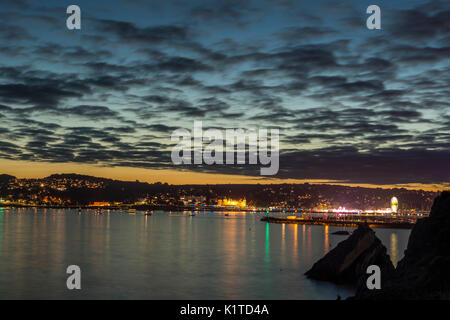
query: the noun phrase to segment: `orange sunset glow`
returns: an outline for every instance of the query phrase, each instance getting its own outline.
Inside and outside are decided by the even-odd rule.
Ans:
[[[382,185],[366,184],[346,183],[330,180],[308,179],[285,179],[256,177],[240,175],[215,174],[189,171],[173,170],[167,170],[163,169],[159,170],[129,167],[110,167],[86,164],[64,163],[52,163],[20,161],[0,160],[0,166],[2,173],[9,174],[21,178],[43,178],[52,174],[59,173],[74,173],[112,179],[127,181],[133,181],[137,180],[150,183],[160,182],[177,185],[190,184],[281,184],[286,183],[290,184],[301,183],[322,184],[343,185],[355,187],[380,188],[386,189],[395,188],[404,188],[414,190],[439,191],[449,187],[443,184],[426,184]]]

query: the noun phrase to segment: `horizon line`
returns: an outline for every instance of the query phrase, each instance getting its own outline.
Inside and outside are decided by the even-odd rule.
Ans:
[[[177,186],[190,185],[196,185],[200,186],[211,185],[280,185],[284,184],[297,185],[307,184],[314,185],[328,185],[355,188],[378,189],[403,189],[413,191],[436,192],[438,193],[450,189],[442,185],[440,190],[436,184],[391,184],[381,185],[365,183],[358,183],[344,182],[322,179],[298,179],[288,178],[284,179],[278,178],[262,179],[260,180],[255,177],[250,177],[249,181],[253,180],[255,182],[247,182],[243,181],[237,182],[226,182],[220,183],[208,182],[170,183],[166,181],[156,180],[127,179],[110,177],[85,173],[67,172],[55,172],[33,177],[29,176],[19,176],[7,173],[0,173],[0,175],[8,175],[20,180],[26,179],[35,180],[48,178],[54,175],[73,175],[84,176],[101,179],[105,179],[123,182],[133,182],[153,184],[159,183]],[[205,173],[197,173],[200,174],[206,174],[210,176],[232,176],[233,178],[242,179],[249,178],[248,176],[238,175],[232,175]],[[434,186],[434,188],[427,190],[418,186]],[[162,169],[154,171],[162,171]]]

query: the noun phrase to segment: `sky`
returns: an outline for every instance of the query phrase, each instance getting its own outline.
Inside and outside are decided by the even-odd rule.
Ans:
[[[180,184],[197,183],[240,183],[329,182],[341,184],[388,187],[397,186],[435,190],[450,187],[450,1],[293,1],[289,0],[131,1],[64,1],[0,0],[0,172],[22,177],[41,177],[54,173],[80,173],[126,180],[157,181]],[[192,130],[194,121],[202,121],[205,128],[277,128],[280,133],[280,167],[276,176],[260,177],[259,165],[193,165],[175,166],[171,160],[171,134],[177,127]],[[381,30],[368,30],[366,7],[376,3],[381,9]],[[81,30],[68,30],[66,8],[74,3],[81,8]]]

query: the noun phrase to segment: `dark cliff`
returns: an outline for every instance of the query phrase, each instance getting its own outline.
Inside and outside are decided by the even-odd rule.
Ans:
[[[381,242],[376,236],[374,231],[366,225],[362,224],[345,240],[341,242],[333,249],[321,259],[313,265],[311,269],[304,274],[310,278],[318,280],[332,281],[336,283],[357,284],[364,280],[366,273],[367,267],[371,265],[379,265],[383,274],[389,274],[394,271],[394,267],[389,257],[386,253],[386,249]]]
[[[369,290],[361,283],[354,298],[359,299],[406,299],[410,300],[417,299],[450,299],[450,192],[444,192],[436,198],[432,207],[429,217],[418,220],[411,232],[404,258],[399,263],[397,268],[393,274],[381,274],[386,280],[381,290]]]

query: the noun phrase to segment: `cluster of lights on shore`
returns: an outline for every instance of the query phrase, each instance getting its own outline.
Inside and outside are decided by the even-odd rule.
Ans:
[[[252,207],[247,205],[246,199],[241,199],[237,200],[229,198],[220,199],[216,205],[210,205],[199,203],[192,203],[188,206],[195,208],[203,207],[216,208],[230,208],[255,211],[263,211],[267,213],[274,212],[290,213],[313,214],[334,214],[338,216],[366,214],[371,215],[396,215],[398,213],[399,202],[396,196],[391,199],[391,207],[372,210],[370,209],[366,210],[356,209],[347,209],[346,207],[342,207],[330,209],[320,209],[287,207],[271,206],[263,208]],[[109,207],[111,204],[107,202],[94,202],[90,207]],[[409,210],[408,214],[417,214],[426,213],[425,211]],[[291,216],[290,218],[294,218],[297,216]],[[405,215],[408,212],[404,212]]]
[[[239,207],[243,208],[247,206],[246,203],[246,199],[238,200],[234,200],[226,198],[224,199],[218,200],[218,205],[221,206],[228,206]]]
[[[384,208],[373,210],[349,209],[342,207],[331,209],[316,209],[312,211],[320,213],[330,213],[341,214],[346,213],[355,214],[359,214],[363,213],[368,214],[396,214],[398,211],[398,199],[394,196],[391,200],[391,208]],[[235,200],[226,198],[218,201],[218,206],[225,207],[234,207],[245,208],[247,207],[245,199],[241,200]],[[280,209],[279,207],[269,207],[268,210],[275,210]]]
[[[335,213],[339,214],[344,213],[352,213],[356,214],[363,213],[374,214],[372,213],[381,214],[394,214],[398,212],[398,199],[394,196],[391,200],[391,206],[390,208],[386,208],[374,210],[368,210],[352,209],[348,209],[344,207],[340,207],[336,209],[323,209],[317,210],[317,212],[324,213]]]

